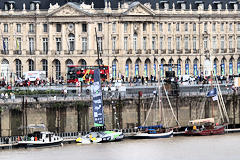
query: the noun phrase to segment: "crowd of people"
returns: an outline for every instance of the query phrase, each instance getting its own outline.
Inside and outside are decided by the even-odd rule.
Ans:
[[[1,96],[1,99],[5,102],[9,100],[7,99],[12,99],[10,100],[14,102],[16,97],[15,96],[14,92],[10,92],[10,94],[6,92],[7,93],[2,92],[0,96]]]

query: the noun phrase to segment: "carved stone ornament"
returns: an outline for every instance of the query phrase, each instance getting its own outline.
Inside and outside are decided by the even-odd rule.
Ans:
[[[134,8],[129,11],[128,15],[151,15],[151,13],[150,13],[143,8],[144,7],[139,6],[135,8]]]
[[[80,13],[82,12],[69,6],[67,6],[61,9],[52,15],[55,16],[75,16],[86,15],[84,13]]]
[[[134,33],[138,33],[139,29],[139,25],[138,24],[134,24],[133,28],[134,32]]]

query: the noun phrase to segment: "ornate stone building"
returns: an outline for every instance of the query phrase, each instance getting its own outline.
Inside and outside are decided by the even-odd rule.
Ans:
[[[0,64],[1,77],[9,81],[22,76],[23,72],[35,70],[46,70],[49,78],[59,79],[62,75],[66,81],[67,65],[71,64],[86,65],[97,65],[96,39],[95,28],[97,33],[97,38],[101,55],[101,63],[110,67],[110,78],[116,79],[123,76],[129,80],[130,77],[139,76],[148,77],[152,76],[163,75],[165,70],[175,70],[177,75],[182,75],[187,74],[196,76],[201,73],[204,75],[210,75],[211,70],[218,75],[233,75],[240,74],[240,16],[238,1],[234,0],[230,1],[212,1],[207,0],[199,1],[192,1],[176,0],[172,1],[160,0],[147,3],[131,2],[106,1],[96,7],[92,1],[87,4],[83,3],[69,2],[54,3],[37,1],[26,1],[26,3],[21,3],[17,1],[4,1],[0,2],[1,7],[0,16],[1,46]],[[167,66],[163,64],[173,64]]]

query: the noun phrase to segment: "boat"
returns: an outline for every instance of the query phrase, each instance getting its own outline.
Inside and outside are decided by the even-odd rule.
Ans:
[[[189,125],[188,126],[185,130],[185,135],[201,136],[216,135],[224,134],[225,133],[225,129],[226,125],[221,125],[215,124],[214,119],[215,118],[207,118],[205,119],[200,119],[189,121]]]
[[[45,131],[37,131],[30,134],[29,134],[26,136],[22,137],[18,137],[18,147],[26,147],[24,148],[33,147],[38,147],[53,146],[57,146],[62,145],[63,141],[63,138],[60,137],[51,132]]]
[[[156,125],[154,126],[150,126],[138,127],[139,131],[140,132],[138,132],[134,135],[129,138],[140,139],[147,139],[164,138],[169,138],[173,137],[173,129],[164,129],[162,125]]]
[[[124,137],[123,133],[118,131],[100,131],[98,132],[91,132],[88,134],[84,136],[80,137],[77,138],[76,141],[78,143],[88,144],[93,143],[101,143],[108,142],[119,141],[123,139]]]
[[[103,110],[102,93],[101,83],[100,70],[100,63],[98,68],[94,70],[94,81],[92,86],[93,108],[93,114],[94,126],[95,127],[91,128],[91,132],[88,134],[77,138],[76,141],[78,143],[82,143],[86,144],[95,143],[109,142],[122,140],[124,137],[122,131],[118,131],[110,130],[106,131],[105,125],[104,122],[104,114]],[[99,51],[98,54],[99,56]]]
[[[226,109],[225,104],[223,100],[221,90],[218,81],[217,77],[216,79],[217,84],[216,82],[215,88],[211,87],[213,88],[207,93],[207,97],[211,97],[213,101],[217,101],[218,106],[221,117],[221,119],[219,119],[220,123],[215,123],[214,114],[214,106],[212,101],[212,115],[210,118],[200,119],[193,120],[189,121],[188,126],[185,130],[185,135],[201,136],[216,135],[224,134],[225,133],[225,129],[227,126],[229,122],[229,118]],[[225,115],[225,119],[224,117]]]
[[[173,137],[173,128],[166,127],[167,125],[165,122],[163,113],[162,100],[159,98],[163,97],[161,95],[161,89],[163,82],[163,80],[160,85],[160,80],[158,80],[158,87],[159,91],[158,98],[159,105],[161,107],[162,113],[161,117],[163,117],[163,124],[165,125],[161,125],[145,126],[145,125],[150,113],[151,109],[153,105],[153,101],[154,102],[158,100],[154,100],[158,97],[157,96],[154,97],[152,101],[151,105],[149,109],[145,120],[143,124],[143,125],[138,127],[138,132],[130,136],[129,137],[129,138],[138,139],[147,139],[164,138],[169,138]],[[175,115],[169,98],[165,87],[163,84],[163,88],[167,98],[172,114],[178,126],[180,126],[180,125]]]

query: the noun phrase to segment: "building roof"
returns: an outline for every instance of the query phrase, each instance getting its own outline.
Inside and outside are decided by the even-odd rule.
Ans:
[[[192,10],[196,10],[199,4],[199,3],[203,3],[204,5],[204,9],[207,10],[209,4],[213,5],[212,6],[212,9],[216,9],[218,4],[222,4],[222,9],[225,9],[227,3],[229,9],[233,9],[233,6],[236,2],[239,6],[238,0],[190,0],[137,0],[142,4],[146,3],[150,3],[152,8],[155,9],[156,7],[156,3],[159,3],[159,8],[163,10],[164,4],[165,2],[169,3],[169,8],[171,9],[172,8],[172,4],[174,3],[176,9],[180,9],[182,3],[185,2],[186,6],[186,9],[189,9],[190,3],[192,6]],[[57,3],[61,6],[67,3],[68,2],[75,2],[80,3],[84,2],[85,4],[89,4],[94,3],[94,8],[104,8],[105,6],[105,0],[38,0],[39,3],[40,1],[40,10],[48,10],[51,2],[52,6],[53,5]],[[7,3],[11,2],[11,3],[15,2],[14,5],[16,10],[22,10],[23,8],[23,4],[24,2],[28,11],[30,7],[30,3],[35,2],[37,1],[35,0],[10,0],[12,1],[6,0],[1,0],[0,3],[0,9],[4,10],[4,4]],[[118,8],[118,2],[122,3],[126,2],[131,3],[135,1],[133,0],[107,0],[108,2],[110,1],[111,3],[111,8]],[[200,2],[196,4],[196,1]],[[218,2],[220,3],[215,3]]]

